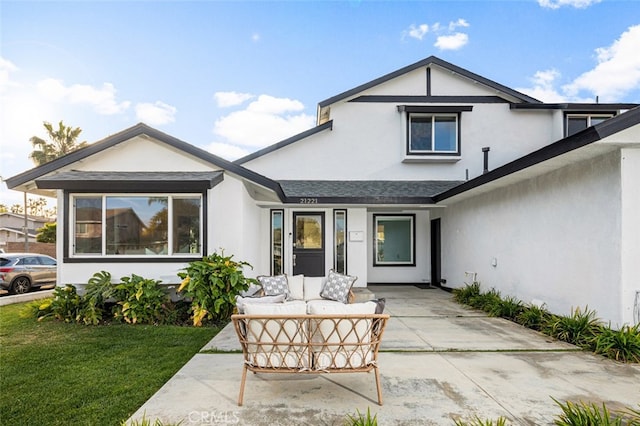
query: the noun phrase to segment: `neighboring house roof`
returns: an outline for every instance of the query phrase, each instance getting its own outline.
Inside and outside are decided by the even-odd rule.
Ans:
[[[53,218],[41,217],[42,216],[27,215],[28,222],[29,221],[30,221],[38,223],[44,223],[55,222],[55,217]],[[7,212],[4,212],[0,213],[0,222],[4,216],[12,216],[18,218],[22,220],[24,219],[24,214],[20,213]]]
[[[433,198],[436,203],[449,199],[457,195],[471,191],[477,188],[485,187],[501,179],[533,167],[537,165],[551,160],[592,144],[614,134],[636,125],[640,124],[640,106],[573,135],[553,143],[522,157],[454,187],[439,194]]]
[[[462,183],[461,181],[370,181],[294,180],[281,180],[279,182],[286,196],[286,202],[292,203],[309,202],[343,204],[433,204],[433,196],[443,192]]]
[[[22,235],[24,235],[22,228],[12,227],[0,227],[0,231],[6,231],[17,234]],[[37,235],[37,230],[35,229],[28,229],[27,232],[28,232],[28,236],[31,237],[35,238]]]
[[[243,164],[249,161],[284,147],[320,132],[328,129],[331,130],[333,126],[333,122],[332,120],[303,132],[254,152],[233,162],[237,164]]]
[[[157,188],[166,191],[200,191],[211,188],[223,181],[224,173],[219,171],[213,172],[114,172],[92,171],[68,171],[36,179],[37,186],[44,189],[93,190],[127,191],[140,190],[150,191]]]
[[[8,188],[12,189],[39,179],[44,182],[43,176],[55,172],[61,168],[69,165],[140,135],[146,135],[227,171],[273,191],[281,198],[283,197],[282,190],[276,182],[255,172],[210,153],[153,128],[143,123],[131,127],[50,162],[17,175],[6,180]]]
[[[323,108],[337,102],[353,96],[364,91],[419,68],[435,65],[472,80],[517,99],[525,103],[541,103],[541,101],[474,73],[434,56],[432,56],[383,76],[322,101],[318,104],[319,108]]]

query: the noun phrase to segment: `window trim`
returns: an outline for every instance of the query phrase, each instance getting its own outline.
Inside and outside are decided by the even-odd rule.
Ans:
[[[416,267],[416,214],[373,214],[373,267]],[[406,262],[382,262],[378,261],[378,218],[383,218],[390,219],[394,218],[401,219],[410,219],[411,231],[411,239],[410,243],[411,255],[411,260]]]
[[[591,121],[594,118],[602,118],[607,119],[615,117],[617,115],[615,111],[593,112],[583,111],[585,112],[574,111],[570,112],[565,112],[563,122],[564,132],[564,136],[567,137],[572,136],[568,134],[569,128],[569,118],[587,118],[587,124],[586,128],[579,131],[581,131],[592,126]],[[572,134],[580,133],[578,132]]]
[[[271,209],[269,219],[270,217],[270,275],[277,275],[284,274],[285,268],[284,244],[285,230],[285,226],[284,209]],[[274,270],[274,233],[273,220],[275,214],[280,214],[281,218],[281,236],[280,240],[281,246],[281,260],[280,271],[278,272]]]
[[[64,213],[63,218],[65,226],[63,232],[63,262],[68,263],[181,263],[202,259],[207,250],[207,237],[208,233],[207,208],[207,192],[187,192],[183,193],[165,192],[140,192],[112,193],[89,191],[65,191],[63,193],[63,201]],[[166,196],[170,198],[200,197],[200,253],[171,253],[169,249],[167,254],[157,255],[114,255],[106,254],[106,233],[104,227],[106,227],[105,215],[106,208],[105,197],[144,197],[152,197]],[[103,230],[101,254],[78,254],[72,253],[75,242],[75,211],[73,207],[73,198],[78,197],[92,197],[101,197],[103,201],[102,212],[102,224]],[[172,249],[170,240],[167,248]],[[169,234],[174,230],[168,229]],[[171,203],[169,209],[172,209]]]
[[[348,218],[347,209],[334,209],[333,214],[333,257],[333,267],[334,271],[344,274],[348,274],[348,254],[347,256],[348,248],[348,240],[347,236]],[[343,239],[344,251],[343,255],[344,271],[338,270],[337,235],[337,225],[336,227],[338,213],[344,215],[344,231]]]

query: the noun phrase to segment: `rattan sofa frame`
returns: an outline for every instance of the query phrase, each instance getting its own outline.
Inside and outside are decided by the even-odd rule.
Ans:
[[[243,351],[244,362],[238,402],[239,407],[243,404],[244,390],[248,370],[254,373],[284,373],[307,374],[374,372],[379,406],[383,404],[378,361],[378,354],[382,337],[389,315],[383,314],[281,315],[246,315],[236,314],[231,317]]]

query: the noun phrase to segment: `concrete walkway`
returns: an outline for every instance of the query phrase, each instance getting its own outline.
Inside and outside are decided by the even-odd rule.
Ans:
[[[233,327],[226,327],[133,415],[131,419],[157,419],[189,425],[235,424],[249,425],[343,425],[346,415],[371,410],[378,418],[379,425],[453,425],[455,419],[473,420],[475,415],[485,419],[508,418],[510,425],[549,425],[562,410],[550,399],[605,403],[609,409],[628,407],[638,408],[640,401],[640,366],[621,364],[586,352],[499,318],[490,318],[481,312],[464,308],[451,300],[451,294],[438,289],[422,289],[412,286],[370,286],[377,297],[386,297],[386,312],[392,315],[385,332],[379,361],[385,406],[377,406],[374,374],[288,375],[265,374],[248,376],[243,407],[236,405],[242,368],[242,355],[238,353],[212,353],[212,349],[223,351],[240,350]]]

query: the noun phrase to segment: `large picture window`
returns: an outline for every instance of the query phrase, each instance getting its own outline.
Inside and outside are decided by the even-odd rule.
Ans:
[[[458,145],[458,114],[425,114],[413,113],[409,115],[408,130],[408,154],[413,155],[438,154],[456,154],[459,152]]]
[[[142,256],[199,255],[202,251],[201,237],[202,233],[202,195],[78,195],[73,197],[73,255]]]
[[[374,215],[374,235],[375,241],[374,266],[415,266],[415,215]]]

